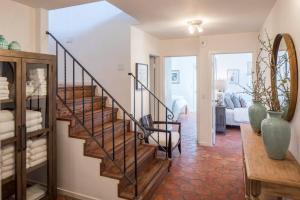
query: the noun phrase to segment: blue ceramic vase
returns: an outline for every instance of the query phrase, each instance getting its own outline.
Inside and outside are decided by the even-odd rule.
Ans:
[[[250,124],[252,128],[255,133],[260,134],[261,132],[261,122],[267,117],[267,113],[266,109],[262,104],[260,101],[254,100],[253,99],[253,103],[248,109],[249,118]]]
[[[2,34],[1,36],[0,34],[0,49],[8,49],[8,43]]]
[[[9,50],[13,50],[20,51],[21,49],[21,48],[20,44],[16,41],[12,41],[9,45],[8,48]]]
[[[268,118],[263,120],[261,128],[262,132],[263,141],[268,155],[271,159],[279,160],[283,160],[284,159],[289,147],[291,135],[291,131],[288,122],[282,119],[282,116],[283,112],[278,112],[268,111]]]

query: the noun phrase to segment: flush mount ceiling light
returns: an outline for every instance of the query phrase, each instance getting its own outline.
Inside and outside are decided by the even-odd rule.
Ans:
[[[191,20],[193,21],[189,21],[187,22],[188,26],[188,29],[191,35],[192,34],[193,34],[197,31],[199,33],[203,32],[202,23],[202,21],[200,20]]]

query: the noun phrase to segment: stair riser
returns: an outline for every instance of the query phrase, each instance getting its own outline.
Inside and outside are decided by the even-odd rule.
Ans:
[[[83,139],[87,139],[89,138],[89,134],[81,125],[77,125],[74,127],[70,127],[70,136],[73,137]],[[118,135],[123,134],[124,128],[123,124],[119,122],[116,122],[114,127],[115,137],[120,136]],[[95,136],[103,134],[102,133],[102,123],[98,123],[100,122],[94,124],[94,134]],[[112,126],[108,127],[104,127],[104,130],[105,138],[109,139],[112,138]],[[91,133],[92,133],[91,122],[87,122],[86,125],[86,126],[90,132]],[[125,131],[127,131],[128,126],[124,127],[126,128]],[[109,121],[111,121],[110,119]]]
[[[90,138],[86,140],[84,152],[85,152],[85,155],[93,155],[100,154],[96,157],[100,158],[104,158],[102,153],[99,150],[99,145],[92,139]],[[105,135],[104,140],[104,144],[107,144],[109,141],[111,144],[112,140],[112,136],[111,131],[110,133]],[[115,156],[123,150],[123,145],[117,146],[115,143]],[[133,144],[134,144],[132,140],[128,141],[128,139],[125,143],[128,148],[132,148]],[[112,154],[112,149],[108,149],[109,147],[109,145],[104,145],[104,148],[107,152]],[[101,146],[102,143],[102,137],[98,136],[95,137]],[[123,130],[120,129],[115,131],[115,133],[119,135],[123,134]]]
[[[148,165],[154,158],[155,160],[155,149],[153,149],[151,154],[145,158],[142,159],[144,160],[139,161],[138,164],[138,174],[142,171],[144,167]],[[129,182],[128,179],[124,177],[124,178],[121,179],[119,185],[118,183],[118,187],[120,191],[123,190],[126,185],[130,183]],[[135,174],[134,168],[132,168],[132,170],[127,172],[127,174],[131,180],[134,180]]]
[[[71,117],[72,115],[72,113],[60,102],[62,101],[56,101],[58,102],[57,107],[57,117],[62,119],[67,117]],[[106,107],[106,103],[104,99],[103,103],[102,102],[102,99],[95,99],[94,104],[93,102],[94,107],[94,111],[102,109],[102,104],[103,104],[103,108],[104,107]],[[83,111],[83,106],[81,100],[79,104],[78,100],[75,105],[75,113],[76,115],[80,115]],[[84,112],[87,112],[92,111],[92,102],[90,101],[85,101],[84,104]],[[67,106],[72,110],[73,110],[73,103],[71,102],[67,102]]]
[[[75,99],[78,98],[82,98],[83,95],[83,93],[85,97],[88,97],[95,96],[95,92],[96,86],[90,87],[92,86],[84,86],[84,88],[80,87],[75,87],[75,93],[73,93],[73,89],[72,87],[67,87],[66,90],[66,99],[68,100],[73,99],[73,94]],[[65,98],[65,91],[63,87],[59,87],[58,91],[58,95],[63,99]]]

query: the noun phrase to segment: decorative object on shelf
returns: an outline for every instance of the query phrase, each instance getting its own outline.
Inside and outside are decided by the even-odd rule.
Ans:
[[[278,112],[268,111],[268,118],[263,120],[261,130],[262,128],[262,132],[263,140],[264,144],[269,157],[273,159],[279,160],[283,160],[284,159],[290,143],[290,136],[291,138],[290,128],[288,122],[282,119],[282,116],[283,112]]]
[[[227,85],[227,81],[225,80],[216,80],[215,83],[215,88],[217,91],[217,95],[216,93],[217,99],[217,105],[220,106],[224,105],[223,98],[224,100],[224,93],[226,89]]]
[[[180,70],[172,70],[171,75],[171,80],[172,84],[180,84]]]
[[[3,35],[0,35],[0,49],[8,49],[8,43],[6,39],[5,39]]]
[[[261,128],[265,148],[269,157],[273,159],[280,160],[284,159],[290,143],[291,131],[288,122],[282,119],[282,115],[283,113],[280,100],[277,95],[277,90],[279,90],[283,96],[289,96],[289,90],[284,89],[280,88],[282,83],[277,85],[273,83],[271,87],[267,82],[267,78],[264,76],[261,82],[262,94],[262,101],[268,109],[268,117],[262,121]],[[280,57],[279,61],[273,47],[274,46],[278,46],[278,39],[275,40],[273,45],[270,38],[268,34],[266,34],[266,40],[263,40],[260,36],[259,39],[261,50],[258,60],[260,60],[264,67],[263,74],[266,74],[266,69],[270,69],[271,73],[271,82],[277,81],[278,74],[280,71],[281,66],[285,66],[288,61],[285,56]],[[280,79],[284,84],[289,80],[285,79]],[[287,88],[289,87],[285,85]]]
[[[229,84],[239,84],[239,70],[237,69],[228,69],[227,72],[227,79]]]
[[[137,80],[138,80],[146,87],[148,87],[148,65],[146,64],[136,63],[136,76]],[[136,90],[141,90],[143,89],[142,85],[137,82],[136,83]]]
[[[21,50],[21,48],[20,44],[16,41],[12,41],[8,46],[9,51],[10,50],[14,50],[19,51]]]
[[[271,73],[272,94],[277,100],[281,110],[283,111],[283,119],[288,120],[286,121],[291,121],[294,115],[295,110],[297,102],[298,90],[298,66],[296,52],[294,44],[292,39],[290,35],[286,33],[282,34],[278,34],[275,38],[272,51],[273,55]]]
[[[261,124],[263,120],[267,117],[267,111],[265,107],[263,105],[260,100],[255,100],[254,98],[253,103],[248,109],[249,118],[250,124],[252,128],[255,133],[260,134],[261,132]]]

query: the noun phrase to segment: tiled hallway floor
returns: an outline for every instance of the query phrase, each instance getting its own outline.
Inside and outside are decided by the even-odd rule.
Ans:
[[[182,154],[180,155],[176,152],[172,165],[171,170],[154,195],[153,200],[244,200],[244,193],[241,145],[241,138],[239,129],[228,129],[225,135],[217,135],[216,140],[216,146],[212,147],[200,147],[196,142],[196,138],[195,129],[192,124],[194,123],[195,119],[194,115],[181,115],[182,129]]]

